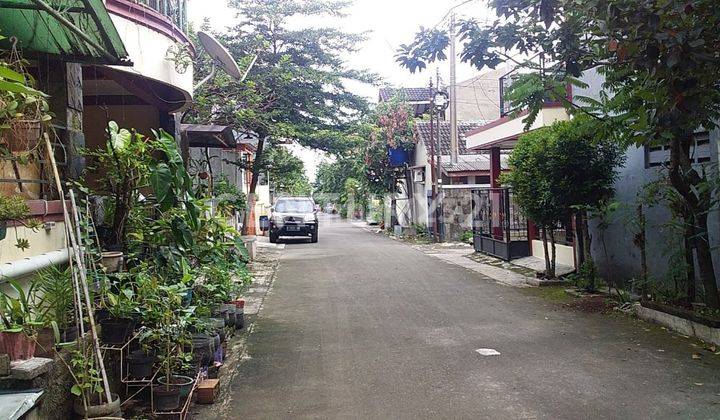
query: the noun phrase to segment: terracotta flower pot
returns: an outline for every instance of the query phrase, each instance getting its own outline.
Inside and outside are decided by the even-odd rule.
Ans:
[[[11,361],[18,360],[26,360],[34,357],[36,344],[34,339],[28,336],[23,332],[14,332],[4,331],[0,333],[0,347],[2,347],[3,352],[9,355]]]

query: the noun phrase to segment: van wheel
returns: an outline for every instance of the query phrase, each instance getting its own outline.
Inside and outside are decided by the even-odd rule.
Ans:
[[[270,243],[272,243],[274,244],[278,242],[278,235],[273,235],[275,234],[270,233],[269,238]]]
[[[316,231],[312,233],[311,238],[311,243],[317,243],[318,241],[318,231]]]

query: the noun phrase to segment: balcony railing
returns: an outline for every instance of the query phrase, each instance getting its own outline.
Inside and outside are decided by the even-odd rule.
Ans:
[[[186,45],[195,53],[187,34],[188,25],[187,14],[187,0],[105,0],[105,4],[109,12],[161,33],[173,39],[177,42]]]
[[[176,26],[184,32],[187,33],[187,0],[137,0],[138,3],[150,8],[169,18]]]

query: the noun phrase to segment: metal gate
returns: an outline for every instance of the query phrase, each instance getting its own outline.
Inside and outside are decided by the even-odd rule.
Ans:
[[[474,244],[476,251],[486,253],[507,260],[531,255],[530,244],[528,234],[528,222],[513,201],[511,191],[507,188],[485,188],[472,191],[473,199],[472,207],[473,211],[473,224]]]

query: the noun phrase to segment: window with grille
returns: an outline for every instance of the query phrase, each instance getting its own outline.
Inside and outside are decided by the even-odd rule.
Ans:
[[[690,156],[693,163],[698,164],[709,162],[711,161],[711,149],[709,131],[695,132],[693,147],[692,145]],[[669,164],[670,152],[669,147],[665,146],[645,146],[645,167],[659,167]]]

